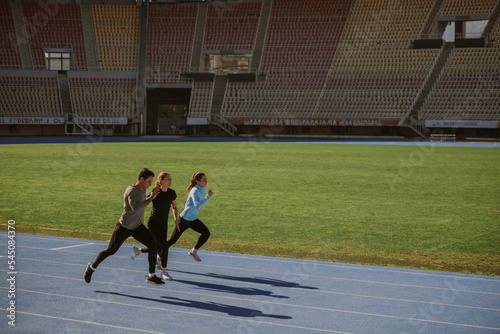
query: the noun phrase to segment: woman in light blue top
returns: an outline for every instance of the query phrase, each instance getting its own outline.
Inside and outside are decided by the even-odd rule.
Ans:
[[[210,236],[210,232],[203,222],[198,219],[198,212],[203,205],[211,198],[213,194],[212,190],[209,190],[207,196],[205,196],[206,191],[207,179],[205,173],[195,173],[192,177],[189,185],[187,189],[189,193],[183,212],[181,212],[179,221],[178,228],[174,230],[170,238],[167,242],[169,247],[175,244],[185,230],[190,228],[201,234],[194,248],[188,253],[196,262],[201,262],[201,260],[197,254],[197,252],[203,244],[207,241]]]

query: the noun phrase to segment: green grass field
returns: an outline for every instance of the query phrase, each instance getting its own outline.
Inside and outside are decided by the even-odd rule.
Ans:
[[[15,220],[18,232],[58,235],[107,240],[122,210],[124,189],[136,181],[139,170],[146,166],[156,173],[166,171],[171,172],[181,211],[187,195],[186,189],[191,175],[198,171],[206,172],[214,196],[200,212],[200,218],[211,229],[212,237],[203,248],[214,250],[368,264],[500,275],[500,151],[495,148],[473,148],[422,146],[395,146],[260,142],[226,143],[187,142],[143,143],[93,143],[83,139],[81,144],[0,145],[2,180],[0,217],[1,230],[6,231],[7,220]],[[197,233],[188,230],[177,243],[177,247],[193,247]],[[174,226],[171,218],[169,230]]]

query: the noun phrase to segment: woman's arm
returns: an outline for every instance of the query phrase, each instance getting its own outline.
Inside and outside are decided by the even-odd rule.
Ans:
[[[193,203],[196,209],[199,210],[211,197],[211,195],[209,193],[208,195],[204,197],[202,192],[199,189],[195,188],[194,189],[192,194],[193,202]]]
[[[174,218],[174,222],[176,226],[176,228],[180,231],[179,223],[178,218],[178,211],[177,207],[176,200],[173,200],[171,205]]]
[[[157,196],[159,192],[159,188],[155,187],[151,193],[146,197],[146,200],[142,200],[143,197],[137,192],[133,191],[130,192],[127,199],[130,207],[134,211],[140,210],[144,208]]]

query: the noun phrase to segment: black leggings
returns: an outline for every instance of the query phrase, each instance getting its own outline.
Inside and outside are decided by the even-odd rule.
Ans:
[[[92,264],[92,268],[97,268],[99,264],[103,261],[108,257],[116,253],[126,239],[131,236],[135,238],[138,241],[150,248],[155,249],[156,245],[155,240],[148,229],[142,224],[134,230],[130,230],[124,227],[118,222],[116,225],[112,235],[110,239],[109,244],[107,249],[101,251],[97,256],[95,260]],[[155,273],[156,258],[156,254],[157,253],[153,252],[148,255],[149,269],[149,273]]]
[[[156,242],[157,246],[151,249],[155,250],[154,254],[160,254],[161,264],[162,268],[166,268],[168,256],[168,250],[169,246],[167,242],[167,222],[162,222],[149,219],[148,223],[148,227]],[[149,253],[149,248],[145,247],[140,249],[142,253]]]
[[[157,243],[157,248],[150,248],[158,250],[156,254],[160,254],[162,269],[167,267],[169,248],[176,243],[182,234],[189,228],[201,234],[194,248],[198,250],[210,237],[210,232],[204,223],[199,220],[191,221],[186,220],[180,217],[179,226],[180,232],[175,225],[170,239],[166,242],[167,224],[156,223],[152,221],[148,222],[148,226]],[[141,252],[152,254],[149,251],[149,247],[145,248],[141,248]]]
[[[170,239],[166,243],[166,249],[160,245],[159,246],[162,250],[160,254],[161,259],[163,268],[166,268],[168,259],[168,253],[170,246],[174,245],[185,231],[190,228],[197,232],[201,234],[194,248],[198,250],[210,237],[210,232],[208,228],[200,220],[190,221],[186,220],[179,216],[179,224],[180,232],[175,225]],[[144,253],[144,248],[140,250]],[[153,229],[151,230],[155,236]]]
[[[183,233],[189,228],[190,228],[197,232],[201,234],[194,248],[197,250],[201,248],[206,242],[210,236],[210,232],[206,225],[198,219],[191,221],[186,220],[179,216],[180,221],[179,224],[180,232],[176,227],[172,233],[171,237],[167,243],[169,247],[175,244]]]

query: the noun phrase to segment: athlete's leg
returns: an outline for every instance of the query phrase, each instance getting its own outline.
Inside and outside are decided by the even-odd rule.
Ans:
[[[103,261],[108,257],[116,253],[123,243],[128,237],[132,235],[132,231],[125,228],[119,223],[117,223],[114,230],[112,235],[107,249],[101,251],[97,256],[95,260],[92,264],[92,268],[97,268],[99,264]]]

